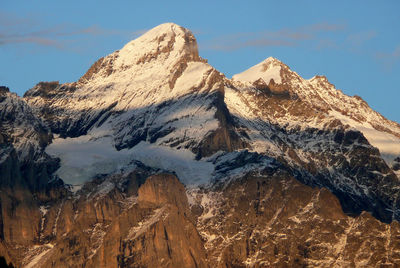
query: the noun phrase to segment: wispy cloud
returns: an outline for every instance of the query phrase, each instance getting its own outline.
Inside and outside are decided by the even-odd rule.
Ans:
[[[386,70],[390,71],[393,69],[394,65],[400,62],[400,45],[397,45],[392,52],[386,53],[388,52],[380,52],[376,53],[375,58],[379,61],[384,65]]]
[[[347,24],[340,23],[336,24],[322,22],[293,28],[285,28],[272,31],[264,31],[249,33],[239,33],[220,36],[200,44],[202,49],[208,50],[231,51],[247,48],[280,47],[301,47],[302,49],[321,50],[339,50],[354,54],[361,54],[367,57],[376,59],[383,63],[386,69],[389,70],[398,62],[400,62],[400,45],[390,52],[386,52],[376,53],[372,42],[379,34],[374,30],[368,29],[357,31],[352,30]]]
[[[102,34],[100,29],[97,27],[91,27],[80,29],[71,30],[66,26],[56,26],[58,27],[47,28],[39,30],[27,29],[26,31],[18,32],[13,29],[0,29],[0,45],[16,44],[20,44],[27,43],[34,44],[42,46],[47,46],[59,48],[63,48],[65,43],[61,39],[64,37],[76,37],[80,35],[97,35]]]
[[[315,49],[319,50],[328,49],[339,49],[340,47],[340,46],[337,41],[332,40],[334,39],[328,38],[323,38],[318,40],[317,40],[316,44]]]
[[[352,45],[356,47],[358,47],[362,45],[366,42],[376,37],[377,36],[377,32],[373,30],[368,30],[370,31],[364,31],[350,34],[349,36],[348,34],[347,41]]]
[[[45,25],[35,18],[22,18],[2,12],[0,14],[0,46],[20,44],[33,44],[42,47],[51,47],[59,49],[69,49],[72,43],[74,43],[89,37],[96,37],[115,35],[126,36],[132,38],[138,36],[146,30],[141,30],[133,32],[127,31],[109,29],[105,29],[95,25],[88,27],[80,27],[76,25],[72,25],[62,24],[50,27]]]
[[[0,27],[12,27],[20,25],[24,25],[28,24],[32,26],[34,26],[38,24],[38,20],[34,17],[30,16],[31,17],[24,17],[24,18],[17,16],[14,14],[1,11],[0,12]]]
[[[226,35],[212,40],[208,43],[203,46],[203,48],[212,50],[231,51],[237,50],[242,48],[251,47],[281,46],[293,46],[296,44],[291,40],[279,39],[268,36],[264,33],[254,34],[256,33],[237,33],[239,34]]]
[[[288,28],[281,29],[274,31],[265,31],[253,33],[241,33],[222,36],[210,41],[203,46],[204,49],[228,51],[237,50],[242,48],[253,47],[288,46],[286,47],[300,46],[304,41],[321,39],[324,34],[334,32],[342,31],[346,29],[346,25],[342,24],[316,23],[318,24],[314,24],[292,29]]]

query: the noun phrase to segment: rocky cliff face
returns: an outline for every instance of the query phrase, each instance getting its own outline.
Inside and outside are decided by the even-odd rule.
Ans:
[[[53,159],[44,152],[45,147],[51,142],[52,134],[40,118],[35,115],[29,105],[15,94],[9,92],[5,90],[0,91],[0,144],[1,148],[0,155],[0,167],[2,178],[0,185],[11,188],[15,186],[22,185],[27,187],[32,190],[39,190],[46,187],[51,175],[58,167],[57,159]]]
[[[184,186],[179,182],[175,176],[167,174],[156,174],[147,178],[143,176],[153,173],[150,169],[139,168],[125,178],[116,176],[103,178],[99,178],[95,185],[90,185],[97,190],[83,189],[81,197],[77,200],[63,200],[52,212],[52,208],[43,215],[43,226],[41,235],[43,244],[38,252],[28,251],[21,262],[26,265],[34,264],[42,267],[69,267],[73,266],[114,267],[207,267],[205,252],[201,238],[196,229],[193,217],[190,211]],[[129,180],[129,186],[125,188],[120,185]]]
[[[186,194],[185,187],[171,174],[160,174],[149,176],[142,185],[143,177],[155,171],[144,169],[129,174],[130,187],[120,188],[121,182],[127,180],[116,176],[99,179],[88,187],[94,190],[83,189],[82,196],[77,200],[64,200],[42,214],[41,244],[22,250],[22,265],[42,267],[215,267],[288,267],[321,266],[340,267],[347,266],[368,267],[400,264],[399,223],[384,224],[366,212],[354,218],[344,214],[337,198],[326,189],[311,188],[300,183],[287,173],[280,170],[264,170],[256,174],[250,174],[225,184],[223,189],[216,187],[212,189],[192,189]],[[107,184],[113,184],[114,189]]]
[[[399,228],[397,221],[387,225],[380,222],[367,213],[363,213],[356,217],[350,217],[345,215],[337,198],[325,189],[311,188],[303,185],[289,176],[279,171],[273,174],[270,172],[261,174],[251,174],[228,184],[223,191],[195,191],[190,193],[195,201],[203,206],[203,212],[198,219],[198,228],[205,239],[205,246],[211,266],[216,267],[373,267],[381,265],[398,265],[399,241],[397,235]],[[368,226],[373,226],[370,232]]]
[[[0,88],[0,255],[18,266],[29,267],[306,267],[364,267],[400,265],[399,221],[400,215],[399,186],[400,126],[376,113],[359,97],[347,97],[320,75],[306,81],[280,61],[270,58],[229,80],[199,56],[196,41],[191,32],[177,25],[169,23],[158,26],[110,55],[100,59],[75,83],[41,82],[20,98],[4,87]]]
[[[7,261],[18,259],[19,253],[16,247],[30,246],[37,241],[38,225],[31,223],[36,222],[40,219],[39,204],[64,196],[67,192],[62,181],[53,176],[54,171],[59,167],[59,160],[51,157],[45,153],[45,147],[51,142],[52,134],[40,118],[36,117],[29,105],[15,94],[9,92],[8,88],[2,87],[0,91],[0,189],[0,255],[5,257]]]

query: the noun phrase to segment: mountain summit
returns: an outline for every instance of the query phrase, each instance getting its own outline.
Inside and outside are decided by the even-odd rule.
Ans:
[[[84,83],[93,80],[98,82],[113,81],[116,79],[126,79],[127,74],[134,75],[128,79],[134,80],[135,76],[139,77],[145,73],[153,73],[153,79],[161,79],[164,74],[171,74],[165,72],[179,71],[179,67],[182,62],[197,61],[201,61],[198,53],[197,42],[193,35],[189,30],[172,23],[167,23],[158,26],[152,29],[137,39],[132,41],[127,44],[120,50],[113,53],[108,56],[97,61],[78,82]],[[174,81],[167,80],[172,88]],[[160,77],[154,75],[158,73]],[[161,69],[156,69],[162,67]]]
[[[229,79],[199,56],[196,39],[190,31],[173,23],[167,23],[156,27],[113,53],[97,60],[78,81],[72,83],[42,82],[27,91],[23,98],[0,88],[0,199],[0,254],[20,267],[247,267],[346,266],[391,264],[399,266],[400,172],[400,125],[375,112],[359,97],[345,95],[321,75],[305,80],[282,62],[272,57]]]
[[[344,94],[333,85],[328,80],[325,76],[315,76],[311,79],[307,80],[301,77],[287,66],[275,58],[269,57],[269,58],[241,73],[233,76],[232,80],[235,82],[240,82],[246,87],[255,87],[261,89],[265,88],[275,95],[286,95],[299,100],[289,107],[282,107],[285,111],[282,116],[274,110],[275,114],[275,118],[269,118],[269,120],[279,120],[281,125],[285,122],[290,125],[295,122],[296,127],[301,123],[298,121],[307,121],[307,126],[321,127],[322,122],[327,117],[331,118],[328,120],[337,119],[342,123],[350,126],[363,133],[370,143],[379,149],[382,155],[389,165],[393,164],[393,160],[400,154],[400,126],[398,123],[388,120],[378,113],[372,110],[364,100],[357,96],[351,97]],[[299,106],[307,105],[309,110],[299,111],[304,108]],[[313,113],[312,117],[309,113]],[[286,102],[282,104],[290,103]]]
[[[280,84],[282,83],[282,78],[281,71],[284,71],[285,69],[289,69],[288,67],[278,60],[272,57],[269,57],[262,62],[258,64],[239,74],[234,75],[232,78],[234,80],[253,83],[261,79],[268,85],[271,83]]]

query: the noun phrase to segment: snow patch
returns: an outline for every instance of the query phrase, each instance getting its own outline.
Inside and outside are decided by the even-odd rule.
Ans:
[[[54,245],[52,244],[46,244],[42,246],[34,246],[32,250],[33,251],[31,256],[35,254],[38,254],[32,258],[31,259],[28,264],[25,265],[24,268],[28,268],[41,267],[41,265],[45,256],[53,249]]]
[[[43,239],[44,237],[43,230],[44,232],[44,226],[46,218],[46,215],[48,211],[48,207],[44,206],[40,206],[39,208],[42,215],[40,227],[40,239]]]
[[[134,159],[140,161],[146,165],[151,167],[155,167],[175,172],[179,178],[184,184],[189,186],[194,185],[199,185],[208,183],[214,170],[213,164],[205,161],[199,160],[200,161],[195,160],[195,155],[190,151],[186,149],[179,149],[179,150],[169,147],[152,144],[145,142],[141,142],[132,149]]]
[[[101,223],[97,223],[95,224],[90,237],[90,242],[92,247],[91,249],[91,253],[88,258],[88,259],[92,259],[97,253],[98,251],[101,247],[103,243],[106,232],[104,229],[105,229],[109,226],[105,226],[103,227]]]
[[[167,208],[164,205],[164,207],[156,209],[151,216],[143,221],[138,222],[136,226],[130,228],[127,238],[129,240],[134,240],[138,237],[144,233],[153,225],[157,222],[158,222],[161,217]]]
[[[48,210],[48,207],[46,206],[40,206],[39,209],[43,217],[47,214]]]
[[[400,138],[386,132],[376,130],[368,123],[360,123],[336,111],[330,111],[330,115],[335,117],[339,119],[343,124],[347,124],[364,134],[365,138],[369,141],[371,145],[379,149],[382,157],[390,167],[396,157],[400,156]]]
[[[60,138],[55,139],[46,149],[46,152],[50,155],[61,158],[61,166],[56,173],[65,183],[75,186],[79,186],[93,177],[97,174],[107,174],[113,172],[129,163],[129,153],[125,150],[117,151],[112,145],[112,137],[105,137],[98,139],[92,139],[92,136],[87,135],[74,138],[68,138],[64,139]]]
[[[186,149],[176,149],[166,146],[151,144],[147,142],[141,142],[131,149],[125,149],[117,151],[113,145],[112,138],[107,136],[99,138],[87,135],[76,138],[69,138],[65,139],[57,138],[51,145],[46,148],[46,153],[61,158],[61,166],[56,173],[64,182],[75,186],[79,186],[88,181],[98,174],[109,174],[117,172],[129,166],[133,160],[139,161],[148,166],[170,171],[175,172],[181,181],[187,185],[198,185],[207,183],[210,179],[214,168],[213,164],[202,160],[197,161],[194,154],[190,151]],[[111,184],[110,187],[103,187],[105,192],[110,190]]]

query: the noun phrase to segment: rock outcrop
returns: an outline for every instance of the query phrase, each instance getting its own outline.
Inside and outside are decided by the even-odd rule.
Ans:
[[[383,266],[394,267],[400,264],[400,226],[397,221],[390,224],[384,224],[365,212],[358,216],[352,217],[344,214],[339,201],[331,192],[324,188],[312,188],[302,184],[284,172],[277,171],[271,175],[270,171],[259,174],[250,174],[226,185],[223,190],[211,191],[191,191],[191,198],[195,201],[193,207],[200,206],[203,211],[198,218],[197,227],[205,242],[210,266],[215,267],[375,267]]]
[[[82,266],[97,267],[208,267],[203,242],[197,231],[190,212],[185,189],[175,176],[168,174],[159,174],[148,177],[138,190],[136,186],[143,180],[142,176],[151,170],[137,170],[129,175],[129,180],[136,180],[136,184],[131,182],[130,187],[123,189],[116,186],[126,179],[119,177],[105,178],[98,181],[94,191],[90,191],[90,185],[80,193],[86,193],[87,198],[83,197],[77,200],[66,199],[61,201],[54,210],[49,210],[44,216],[44,226],[40,236],[43,243],[39,252],[44,254],[36,260],[31,250],[27,251],[23,260],[23,264],[28,265],[36,261],[40,267],[78,267]],[[115,187],[107,193],[103,187],[112,183]],[[125,196],[129,192],[131,196]]]

